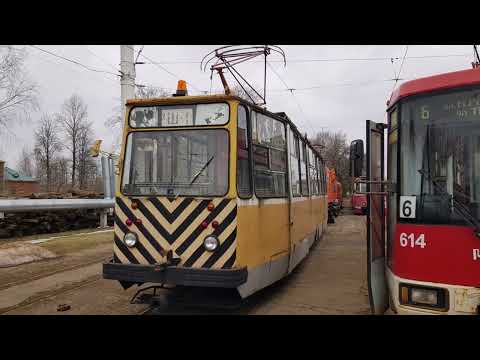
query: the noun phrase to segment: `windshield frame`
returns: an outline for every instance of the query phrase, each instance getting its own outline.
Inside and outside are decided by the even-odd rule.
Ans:
[[[231,121],[232,117],[232,107],[229,101],[225,101],[211,100],[213,101],[189,102],[175,102],[160,104],[150,104],[134,105],[129,108],[128,113],[125,120],[128,129],[139,130],[149,129],[150,130],[154,129],[155,130],[160,129],[164,130],[169,129],[181,129],[194,128],[196,129],[205,128],[224,127],[229,125]],[[161,106],[169,107],[186,106],[190,106],[207,105],[208,104],[226,104],[228,107],[228,118],[227,122],[221,124],[205,125],[193,125],[179,126],[161,127],[157,126],[149,127],[137,127],[131,126],[130,121],[131,113],[135,108],[158,107],[163,107]]]
[[[405,105],[413,101],[421,99],[470,91],[480,90],[480,85],[478,84],[464,86],[446,89],[442,89],[419,94],[408,96],[390,105],[387,110],[387,113],[390,131],[390,114],[397,109],[397,127],[398,131],[397,148],[397,173],[396,179],[389,179],[390,182],[395,183],[396,180],[395,192],[397,195],[396,203],[399,210],[400,206],[400,197],[403,195],[411,195],[402,193],[403,185],[403,180],[405,176],[402,172],[402,162],[404,154],[403,149],[403,135],[402,131],[403,127],[403,115]],[[418,220],[412,221],[411,219],[401,218],[400,215],[400,211],[396,211],[396,223],[412,224],[438,226],[449,226],[472,227],[465,219],[462,223],[456,222],[452,222],[436,223]],[[390,151],[391,144],[387,141],[387,150]],[[418,176],[419,180],[421,176],[419,172]],[[476,221],[480,221],[479,217]],[[421,151],[423,152],[423,147]]]
[[[201,127],[205,128],[200,131],[215,131],[213,130],[225,131],[227,136],[227,162],[226,166],[227,172],[227,184],[225,192],[220,195],[187,195],[180,193],[175,193],[175,196],[170,196],[166,194],[156,194],[152,193],[148,194],[129,194],[124,192],[124,172],[130,170],[126,168],[126,161],[127,147],[130,134],[139,133],[155,133],[170,132],[199,131],[197,127],[160,128],[141,128],[141,130],[128,131],[125,136],[124,144],[122,150],[122,170],[120,175],[119,173],[120,181],[120,192],[122,196],[139,198],[140,197],[145,197],[147,198],[154,197],[173,198],[171,197],[194,198],[206,199],[217,198],[224,198],[230,193],[231,167],[231,141],[230,132],[228,128],[220,126],[214,126],[216,127],[208,126],[206,130],[204,125]]]

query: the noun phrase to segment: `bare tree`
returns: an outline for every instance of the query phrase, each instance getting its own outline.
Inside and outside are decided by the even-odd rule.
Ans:
[[[329,168],[334,168],[338,177],[342,183],[344,191],[350,191],[351,183],[351,179],[349,173],[349,146],[346,135],[343,131],[333,132],[328,130],[317,133],[312,143],[318,145],[321,153],[326,163]]]
[[[24,146],[21,152],[19,161],[17,167],[22,174],[32,177],[34,174],[34,167],[35,165],[33,159],[33,154],[29,147],[28,146]]]
[[[87,123],[79,130],[78,143],[78,173],[79,189],[85,189],[87,184],[90,179],[92,174],[91,170],[92,164],[92,160],[89,153],[89,148],[93,140],[93,132],[91,123]]]
[[[37,88],[36,84],[30,81],[27,76],[24,66],[26,56],[26,52],[23,50],[16,49],[11,46],[0,46],[0,128],[8,130],[8,124],[13,120],[21,120],[29,117],[29,111],[38,109],[37,95]]]
[[[69,178],[70,173],[69,172],[69,160],[64,157],[57,157],[53,162],[51,166],[51,170],[53,182],[53,186],[55,187],[55,191],[60,192],[67,186]]]
[[[35,150],[34,150],[38,165],[37,172],[37,176],[42,177],[42,174],[46,179],[46,187],[47,191],[50,191],[51,181],[51,165],[57,155],[62,149],[62,144],[58,135],[58,128],[55,121],[53,120],[51,116],[44,114],[41,119],[39,128],[35,132]]]
[[[74,188],[77,169],[79,145],[79,141],[82,130],[87,124],[87,106],[84,102],[81,97],[76,94],[74,94],[64,102],[61,113],[57,115],[57,120],[63,129],[67,145],[66,146],[70,152],[72,165],[71,178],[71,184]]]

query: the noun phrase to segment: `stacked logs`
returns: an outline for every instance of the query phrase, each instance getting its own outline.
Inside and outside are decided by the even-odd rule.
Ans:
[[[93,198],[102,198],[104,193],[97,193],[97,192],[74,189],[70,191],[65,193],[52,192],[38,193],[33,193],[27,198],[34,199],[70,199]]]
[[[65,231],[99,227],[101,209],[81,209],[77,210],[67,210],[15,213],[5,213],[3,218],[0,218],[0,239],[12,238],[31,235],[50,233],[56,233]],[[80,190],[74,190],[68,193],[34,193],[29,196],[30,199],[58,199],[93,198],[102,198],[104,194]],[[108,218],[108,225],[113,227],[113,215],[109,213]]]

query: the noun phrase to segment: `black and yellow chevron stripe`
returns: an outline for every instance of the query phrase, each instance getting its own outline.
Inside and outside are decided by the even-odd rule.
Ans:
[[[134,199],[138,204],[138,208],[134,210],[131,206],[132,199],[117,196],[115,208],[114,243],[114,261],[119,263],[150,264],[165,262],[167,251],[172,250],[175,257],[181,258],[179,266],[198,268],[234,268],[236,258],[237,208],[236,199],[221,199],[205,200],[190,198],[179,198],[172,200],[157,197]],[[216,235],[220,242],[219,248],[214,252],[209,252],[204,249],[203,244],[204,237],[211,234]],[[137,233],[139,240],[136,247],[130,248],[125,245],[122,240],[125,233],[130,231]],[[215,230],[211,224],[214,220],[218,221],[219,225]],[[215,207],[210,212],[207,207],[211,201]],[[127,218],[134,222],[129,228],[126,224]],[[205,221],[210,225],[205,229],[200,225]],[[137,218],[143,222],[138,225],[134,223]]]

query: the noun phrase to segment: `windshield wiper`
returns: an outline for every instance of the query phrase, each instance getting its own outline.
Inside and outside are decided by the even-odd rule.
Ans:
[[[210,159],[206,162],[197,174],[196,173],[190,182],[189,185],[190,187],[198,178],[201,174],[208,166],[214,158],[215,156],[216,155],[212,155]],[[179,188],[177,192],[173,197],[173,199],[176,199],[179,195],[180,190]]]
[[[452,193],[452,204],[454,209],[470,226],[474,227],[474,231],[477,237],[480,237],[480,222],[471,212],[469,208],[454,198],[456,197]],[[432,177],[431,173],[420,168],[419,171],[422,176],[422,183],[424,175],[429,180],[430,180],[433,185],[437,191],[440,195],[451,195],[446,191],[444,191],[436,181]],[[423,198],[423,191],[420,196]]]
[[[214,155],[212,155],[210,159],[206,162],[200,171],[194,176],[189,185],[192,185],[197,179],[201,174],[208,166],[214,158]]]

